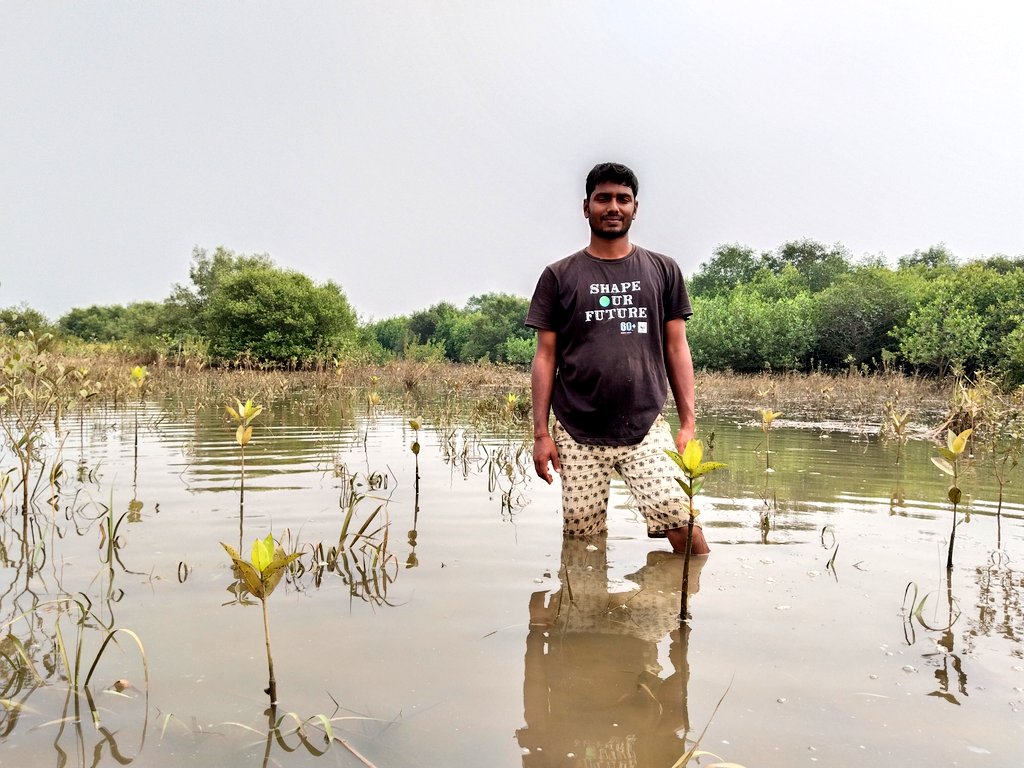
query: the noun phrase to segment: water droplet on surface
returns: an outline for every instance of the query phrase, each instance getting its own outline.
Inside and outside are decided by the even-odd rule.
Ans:
[[[781,697],[777,699],[777,703],[786,703],[787,701],[788,700],[784,697]]]
[[[780,606],[776,606],[776,610],[783,611],[790,610],[792,606],[786,605],[778,605]]]
[[[916,673],[917,669],[913,665],[907,664],[901,668],[904,672],[911,673]]]
[[[591,552],[599,550],[597,546],[592,544],[590,544],[586,546],[586,550]]]

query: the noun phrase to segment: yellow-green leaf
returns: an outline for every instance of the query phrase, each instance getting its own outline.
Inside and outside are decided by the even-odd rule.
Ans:
[[[666,449],[665,452],[674,462],[681,470],[683,467],[683,462],[682,457],[677,451],[671,450]]]
[[[240,424],[236,431],[236,442],[242,447],[246,446],[251,439],[253,428],[252,426],[247,426]]]
[[[226,405],[225,408],[227,412],[232,419],[236,421],[241,421],[241,417],[238,412],[229,405]]]
[[[232,546],[225,543],[221,542],[221,546],[224,548],[228,555],[232,560],[237,560],[241,559],[240,553],[234,548]]]
[[[966,447],[967,441],[973,430],[971,429],[966,429],[955,437],[951,449],[955,454],[959,455],[963,453]]]
[[[721,462],[703,462],[697,467],[696,471],[692,473],[692,477],[696,478],[715,470],[726,467],[727,465]]]
[[[691,439],[687,443],[683,451],[682,460],[683,469],[692,477],[699,467],[702,461],[703,455],[703,448],[701,442],[695,439]]]
[[[953,466],[945,458],[938,456],[932,456],[931,459],[934,464],[943,472],[948,475],[953,476],[955,473]]]
[[[302,553],[295,553],[286,556],[281,548],[278,548],[277,552],[273,561],[267,567],[263,573],[263,584],[266,597],[269,597],[277,586],[283,576],[287,566],[292,562],[300,557]]]
[[[682,478],[676,477],[677,482],[684,491],[688,497],[692,497],[694,495],[692,490],[690,484]]]
[[[252,551],[252,563],[260,573],[263,573],[274,560],[275,546],[272,535],[269,533],[265,539],[256,539],[253,544]]]
[[[960,503],[962,496],[961,490],[958,487],[954,486],[949,488],[948,494],[948,498],[950,502],[954,505],[958,505]]]
[[[266,593],[264,588],[263,581],[260,574],[252,564],[241,559],[236,559],[233,561],[245,587],[252,595],[260,599],[264,598]]]

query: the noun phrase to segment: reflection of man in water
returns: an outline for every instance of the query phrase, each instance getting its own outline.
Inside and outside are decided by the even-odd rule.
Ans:
[[[625,592],[609,592],[605,537],[563,538],[561,588],[557,593],[536,592],[530,599],[530,624],[525,658],[524,711],[526,726],[517,731],[518,744],[528,751],[523,758],[523,768],[575,766],[588,768],[669,767],[686,751],[685,735],[689,729],[686,695],[689,672],[686,656],[687,627],[681,628],[678,620],[683,561],[680,557],[664,551],[649,552],[647,564],[627,578],[637,586]],[[705,557],[691,561],[690,593],[696,593]],[[669,636],[669,670],[659,662],[658,643]]]

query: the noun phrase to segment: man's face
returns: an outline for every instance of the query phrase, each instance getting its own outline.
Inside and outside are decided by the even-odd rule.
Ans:
[[[589,199],[584,201],[583,208],[584,215],[588,220],[593,234],[603,239],[615,240],[626,236],[636,215],[637,202],[629,186],[607,182],[597,185]]]

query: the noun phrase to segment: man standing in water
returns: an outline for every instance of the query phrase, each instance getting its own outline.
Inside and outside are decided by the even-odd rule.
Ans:
[[[532,368],[535,470],[547,483],[553,482],[549,464],[561,477],[565,536],[586,536],[607,531],[606,515],[611,471],[619,471],[644,515],[650,537],[667,537],[675,552],[685,552],[688,514],[685,496],[675,479],[679,470],[664,450],[682,450],[694,433],[694,374],[684,323],[693,313],[680,269],[674,260],[631,244],[628,233],[637,213],[638,179],[630,169],[614,162],[596,165],[587,176],[583,212],[592,230],[588,247],[546,267],[537,284],[525,324],[537,330],[538,342]],[[682,425],[675,438],[661,414],[670,386]],[[695,526],[691,552],[704,555],[710,551],[700,528]],[[549,427],[549,409],[556,417],[552,431]]]

